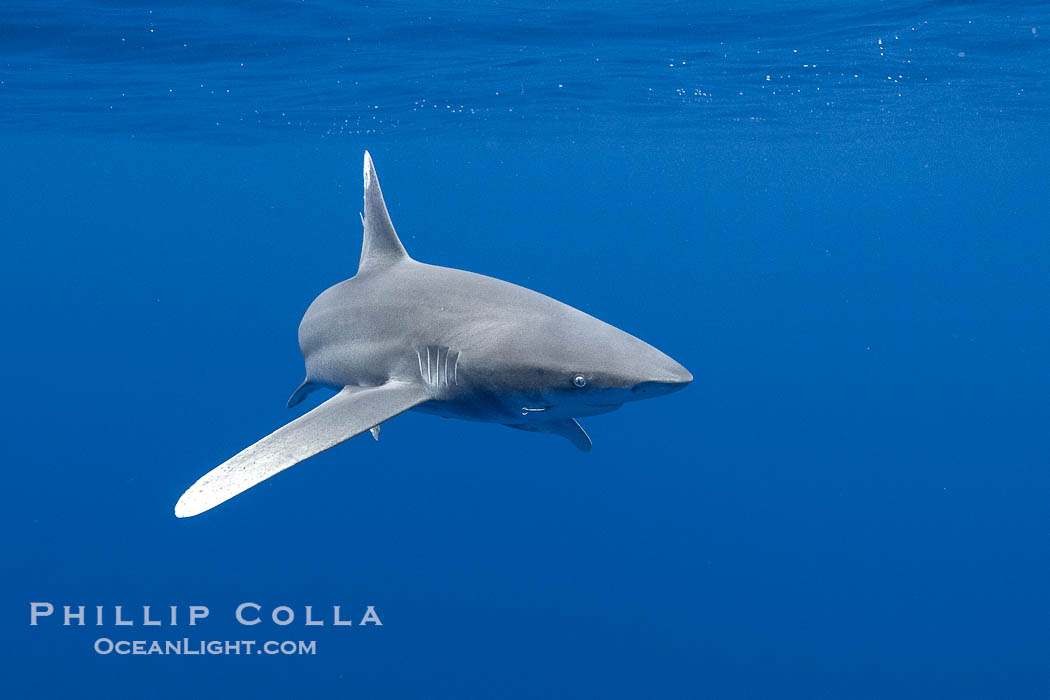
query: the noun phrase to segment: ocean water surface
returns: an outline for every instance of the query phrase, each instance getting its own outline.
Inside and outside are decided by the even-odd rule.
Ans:
[[[138,3],[9,0],[0,5],[0,128],[5,470],[3,652],[9,697],[1045,698],[1050,689],[1050,208],[1050,6],[1034,2],[456,2],[441,4],[304,2]],[[302,411],[283,407],[304,373],[295,332],[306,306],[325,288],[355,274],[361,242],[361,159],[372,153],[395,226],[413,258],[502,278],[553,296],[643,338],[685,364],[696,378],[685,391],[582,421],[596,446],[585,455],[558,438],[410,413],[298,466],[198,518],[176,520],[172,505],[194,479]],[[95,653],[97,640],[315,640],[315,655],[129,655]],[[232,611],[244,601],[261,605],[262,623],[239,625]],[[62,606],[86,606],[86,625],[62,625]],[[56,613],[30,626],[30,603],[51,602]],[[293,608],[295,622],[277,626],[268,615],[278,605]],[[210,617],[190,628],[190,605],[208,605]],[[165,617],[161,626],[143,625],[142,605]],[[357,624],[372,604],[383,626]],[[333,626],[334,604],[356,624]],[[117,604],[136,624],[114,625]],[[306,605],[327,624],[304,625]]]

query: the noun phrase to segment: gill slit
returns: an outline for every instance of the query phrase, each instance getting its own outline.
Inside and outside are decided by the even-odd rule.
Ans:
[[[458,366],[461,352],[456,349],[454,358],[450,357],[453,352],[451,347],[425,345],[427,359],[426,372],[423,368],[423,350],[416,348],[417,364],[421,379],[428,385],[435,387],[444,386],[459,385],[458,378]]]

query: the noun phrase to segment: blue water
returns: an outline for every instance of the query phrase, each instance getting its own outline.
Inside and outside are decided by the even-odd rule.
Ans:
[[[0,295],[5,323],[3,649],[5,697],[1045,698],[1050,691],[1050,374],[1050,6],[1032,2],[537,3],[457,2],[434,8],[392,2],[110,3],[6,0],[0,7]],[[497,276],[555,296],[655,344],[697,377],[687,390],[583,421],[596,446],[588,455],[555,438],[411,413],[385,424],[379,444],[360,436],[193,520],[173,518],[175,500],[201,474],[300,412],[283,404],[303,376],[295,328],[314,296],[355,272],[360,247],[361,157],[373,153],[394,222],[413,258]],[[96,639],[181,639],[316,640],[315,656],[149,656],[95,654]],[[126,606],[136,626],[61,626],[61,605]],[[197,627],[143,627],[140,606],[208,605],[212,615]],[[232,610],[244,601],[296,610],[292,626],[236,624]],[[333,604],[350,613],[352,628],[301,625],[306,604],[330,619]],[[31,628],[29,602],[53,602],[56,615]],[[384,625],[355,624],[372,604]]]

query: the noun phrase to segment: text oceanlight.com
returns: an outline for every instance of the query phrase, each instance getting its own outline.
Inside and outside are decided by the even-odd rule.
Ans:
[[[126,655],[229,655],[252,654],[281,655],[316,655],[316,640],[305,641],[301,640],[271,641],[258,642],[254,640],[191,640],[187,638],[179,640],[113,640],[104,637],[96,640],[94,644],[94,652],[103,655],[111,654]]]

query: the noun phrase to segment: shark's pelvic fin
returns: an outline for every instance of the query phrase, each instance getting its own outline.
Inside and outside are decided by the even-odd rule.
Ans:
[[[321,386],[312,382],[308,379],[305,379],[293,393],[288,400],[286,406],[290,408],[295,406],[302,402],[305,397]]]
[[[427,400],[425,390],[421,385],[398,382],[389,382],[376,387],[346,387],[334,397],[255,443],[203,476],[182,495],[175,507],[175,516],[190,517],[215,507],[285,469],[351,438]]]
[[[585,430],[575,419],[543,422],[538,422],[530,424],[508,424],[508,427],[531,432],[542,432],[556,435],[566,438],[579,449],[586,452],[592,450],[592,442]]]
[[[380,431],[381,425],[377,425],[370,428],[370,432],[375,441],[378,441],[380,436]]]
[[[363,178],[364,182],[364,208],[362,219],[364,232],[362,249],[358,269],[359,273],[372,269],[385,267],[403,260],[410,260],[395,230],[390,218],[370,154],[366,150],[364,158]]]

